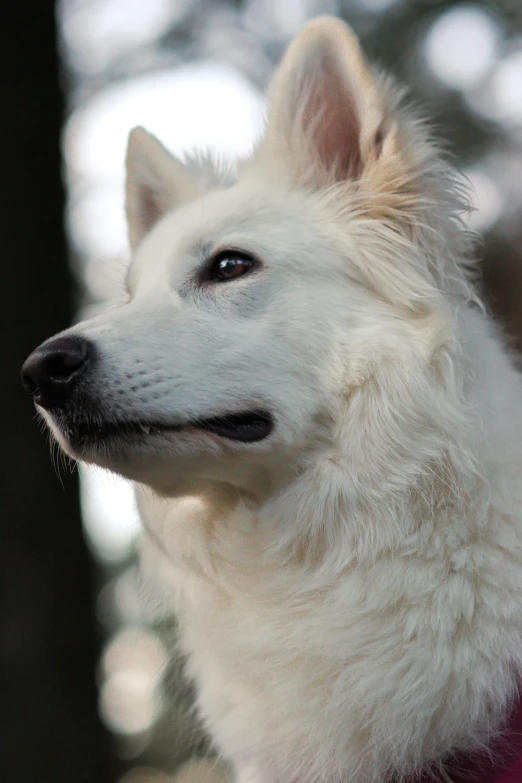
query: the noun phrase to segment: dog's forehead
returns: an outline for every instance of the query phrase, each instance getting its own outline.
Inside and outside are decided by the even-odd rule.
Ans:
[[[230,188],[210,191],[200,198],[184,204],[164,217],[145,240],[137,255],[136,262],[139,267],[141,257],[148,265],[152,255],[159,265],[170,269],[189,266],[205,255],[211,254],[225,247],[233,247],[276,256],[293,242],[297,253],[301,247],[309,247],[314,240],[314,227],[317,215],[313,199],[309,194],[262,186],[250,187],[246,184],[239,182]]]

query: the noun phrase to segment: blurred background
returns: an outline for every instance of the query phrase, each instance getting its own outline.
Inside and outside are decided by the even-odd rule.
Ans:
[[[4,419],[0,441],[0,780],[12,783],[169,783],[180,760],[207,747],[190,712],[191,695],[174,654],[176,623],[136,571],[136,540],[140,530],[130,486],[95,469],[72,469],[56,455],[51,463],[47,438],[39,432],[30,400],[22,391],[18,376],[21,362],[39,342],[119,295],[128,256],[123,207],[123,163],[128,130],[142,123],[177,154],[199,147],[211,148],[227,161],[249,152],[263,125],[263,90],[288,41],[310,17],[324,13],[340,15],[357,30],[370,57],[397,75],[433,120],[435,130],[472,186],[475,209],[469,222],[482,236],[480,251],[485,296],[519,349],[522,345],[522,1],[468,2],[433,0],[61,0],[61,2],[7,3],[2,14],[0,79],[2,90],[0,224],[4,283],[0,288],[4,369],[0,394]]]

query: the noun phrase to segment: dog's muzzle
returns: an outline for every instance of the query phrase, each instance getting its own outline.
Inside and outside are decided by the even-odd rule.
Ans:
[[[164,416],[122,416],[113,400],[97,393],[93,380],[96,375],[97,351],[93,343],[78,334],[56,338],[43,344],[32,353],[24,363],[21,373],[24,386],[33,396],[35,404],[51,414],[53,423],[76,454],[83,454],[86,448],[95,449],[102,445],[106,452],[109,444],[117,445],[119,449],[140,446],[146,441],[161,436],[171,437],[174,432],[196,430],[209,433],[231,442],[254,443],[269,437],[274,427],[274,418],[270,411],[256,407],[251,409],[226,411],[220,414],[187,419],[173,417],[165,420]]]

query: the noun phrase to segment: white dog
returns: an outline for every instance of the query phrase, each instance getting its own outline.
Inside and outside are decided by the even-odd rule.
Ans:
[[[145,562],[163,577],[179,616],[189,675],[196,682],[198,712],[238,783],[380,783],[434,767],[447,780],[440,763],[483,746],[502,725],[515,698],[522,667],[522,381],[476,295],[468,274],[469,238],[459,219],[464,204],[451,173],[393,85],[370,70],[352,33],[340,21],[320,17],[305,28],[290,47],[270,86],[266,135],[233,182],[204,165],[181,164],[141,127],[132,132],[129,145],[127,207],[133,256],[127,276],[128,301],[104,315],[78,325],[38,348],[24,365],[24,380],[59,444],[72,457],[106,467],[135,481],[146,532]],[[194,767],[192,779],[216,781],[224,771]]]

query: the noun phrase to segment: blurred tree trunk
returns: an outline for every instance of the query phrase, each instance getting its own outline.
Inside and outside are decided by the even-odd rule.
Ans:
[[[7,3],[2,9],[0,78],[3,113],[1,125],[0,235],[3,282],[0,288],[0,311],[2,344],[0,466],[1,529],[0,536],[0,779],[8,783],[104,783],[114,778],[108,739],[97,718],[94,673],[98,646],[92,610],[92,566],[82,540],[76,476],[65,474],[62,486],[51,466],[48,443],[36,423],[31,400],[21,387],[19,372],[23,359],[39,342],[67,326],[72,316],[73,284],[67,266],[62,223],[63,195],[60,174],[59,137],[63,106],[59,89],[53,2]]]

